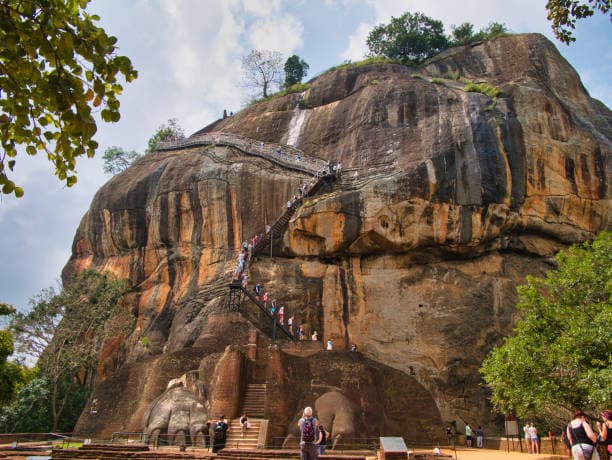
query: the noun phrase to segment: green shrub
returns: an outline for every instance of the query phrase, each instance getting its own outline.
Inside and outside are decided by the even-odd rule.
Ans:
[[[310,84],[308,83],[297,83],[293,85],[284,89],[278,93],[273,94],[275,95],[284,95],[294,93],[300,93],[305,91],[310,88]]]
[[[322,72],[321,75],[332,71],[337,70],[351,68],[356,68],[368,65],[384,63],[395,64],[401,64],[400,60],[388,58],[383,56],[373,56],[360,61],[353,62],[349,60],[340,65],[334,66]]]
[[[444,80],[442,78],[438,77],[433,77],[430,81],[430,82],[435,84],[439,84],[443,85],[444,84]]]
[[[500,95],[501,91],[497,88],[487,83],[469,83],[464,87],[464,91],[469,92],[476,92],[481,93],[486,95],[492,99],[494,99]]]
[[[453,80],[458,81],[460,78],[460,73],[457,69],[456,71],[448,72],[444,73],[446,74],[441,75],[441,77],[449,80]]]
[[[374,86],[379,84],[379,80],[375,79],[374,79],[369,82],[369,85],[373,85]]]
[[[301,109],[309,109],[313,107],[312,105],[307,99],[303,98],[298,101],[298,107]]]
[[[423,76],[422,75],[418,73],[415,73],[411,75],[412,78],[419,79],[423,79]]]
[[[254,98],[245,103],[246,107],[249,107],[255,104],[262,102],[271,100],[275,98],[284,96],[288,94],[296,93],[300,93],[305,91],[310,88],[311,85],[308,83],[297,83],[287,88],[285,88],[277,92],[266,97]]]

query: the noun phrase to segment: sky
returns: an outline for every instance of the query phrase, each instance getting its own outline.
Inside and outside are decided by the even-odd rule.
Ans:
[[[72,241],[80,221],[96,192],[110,177],[103,173],[102,152],[111,145],[143,152],[149,138],[159,126],[174,117],[189,135],[220,117],[224,110],[238,112],[249,98],[242,84],[241,58],[253,49],[280,51],[285,58],[297,54],[310,65],[308,79],[337,64],[362,59],[367,51],[366,38],[372,28],[406,12],[420,12],[442,21],[450,34],[451,26],[471,21],[477,30],[494,21],[504,23],[514,33],[538,32],[548,37],[577,71],[591,96],[612,107],[612,22],[602,14],[578,23],[575,43],[568,46],[555,40],[546,17],[545,0],[160,0],[93,0],[86,9],[101,16],[99,25],[118,38],[118,53],[129,56],[139,73],[138,79],[125,86],[121,99],[121,120],[114,124],[99,123],[96,138],[100,145],[95,159],[82,159],[77,162],[78,183],[67,189],[55,178],[50,164],[42,154],[32,157],[19,156],[13,179],[26,190],[23,198],[0,197],[0,301],[11,303],[22,311],[28,309],[28,300],[42,289],[56,284],[62,269],[70,257]]]

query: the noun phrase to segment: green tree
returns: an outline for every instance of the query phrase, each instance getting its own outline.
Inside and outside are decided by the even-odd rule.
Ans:
[[[488,40],[508,35],[509,31],[506,25],[502,23],[493,22],[475,34],[472,23],[467,22],[452,28],[451,39],[453,45],[463,45],[480,41]]]
[[[376,26],[369,34],[367,40],[367,45],[370,51],[370,56],[383,56],[393,59],[397,59],[410,64],[418,63],[432,56],[449,47],[449,41],[444,32],[444,27],[441,21],[433,19],[418,12],[414,14],[408,12],[399,17],[392,17],[390,23]]]
[[[547,17],[552,23],[552,29],[556,37],[562,42],[568,44],[576,40],[573,35],[573,31],[577,20],[586,18],[594,15],[597,10],[606,15],[612,8],[612,0],[590,0],[586,1],[570,0],[549,0],[546,5]],[[612,12],[609,17],[612,21]]]
[[[7,359],[14,353],[14,342],[12,334],[10,330],[2,329],[0,332],[0,405],[10,402],[14,397],[20,385],[25,382],[24,368],[18,363],[12,362]],[[0,318],[15,313],[15,309],[11,305],[4,303],[0,303]]]
[[[285,81],[284,86],[287,88],[295,84],[300,83],[307,74],[309,67],[309,65],[297,55],[293,55],[287,59],[284,65]]]
[[[509,35],[509,31],[507,27],[504,23],[492,22],[486,27],[482,29],[477,35],[477,39],[482,40],[489,40]]]
[[[453,45],[464,45],[478,40],[475,40],[474,27],[472,23],[466,22],[457,26],[453,26],[451,34],[452,40]]]
[[[23,191],[8,175],[14,170],[20,145],[29,156],[43,151],[54,166],[57,177],[71,187],[76,181],[76,159],[81,156],[93,157],[99,144],[93,139],[97,129],[93,112],[98,109],[104,122],[117,122],[120,117],[118,97],[123,89],[118,79],[121,74],[127,83],[136,78],[137,74],[128,58],[116,54],[116,39],[95,24],[100,18],[85,12],[89,0],[27,0],[0,0],[0,141],[2,148],[0,156],[0,186],[3,194],[23,195]]]
[[[88,393],[101,348],[106,339],[119,333],[125,327],[131,327],[130,322],[116,319],[130,313],[120,310],[119,299],[127,289],[127,282],[107,273],[100,273],[90,270],[85,270],[77,275],[58,292],[51,288],[43,291],[31,301],[33,308],[28,314],[17,314],[11,325],[20,352],[32,356],[40,355],[37,364],[39,371],[39,377],[48,383],[50,412],[52,421],[50,429],[54,431],[59,428],[62,416],[67,408],[75,406],[75,402],[84,403],[84,394]]]
[[[158,127],[156,131],[149,139],[147,149],[145,150],[145,154],[150,154],[156,150],[159,142],[168,140],[185,138],[184,130],[178,123],[177,119],[173,118],[168,120],[167,124],[163,124]]]
[[[504,340],[503,344],[492,350],[482,365],[481,372],[492,391],[492,401],[497,408],[506,413],[513,412],[522,417],[543,416],[552,421],[558,420],[575,408],[591,411],[612,406],[610,386],[612,379],[612,340],[610,334],[612,319],[612,233],[601,233],[594,243],[574,246],[556,256],[557,268],[548,272],[545,278],[527,277],[527,283],[518,289],[521,317],[512,335]]]
[[[120,147],[112,146],[105,150],[103,155],[104,167],[104,171],[106,174],[115,175],[125,170],[136,160],[141,156],[139,153],[133,150],[127,151]]]
[[[262,97],[266,98],[274,88],[279,86],[282,81],[282,55],[279,51],[256,50],[252,50],[242,59],[243,79],[244,86],[255,90],[262,93]]]

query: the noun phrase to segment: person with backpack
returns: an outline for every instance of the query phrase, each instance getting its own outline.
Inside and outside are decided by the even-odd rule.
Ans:
[[[313,412],[311,407],[306,407],[303,412],[303,417],[299,420],[298,425],[300,432],[300,460],[318,460],[319,449],[317,443],[317,431],[318,421],[312,416]]]
[[[229,431],[229,427],[225,420],[225,416],[221,415],[218,420],[215,424],[213,428],[213,448],[212,452],[215,453],[224,448],[225,448],[227,433]]]

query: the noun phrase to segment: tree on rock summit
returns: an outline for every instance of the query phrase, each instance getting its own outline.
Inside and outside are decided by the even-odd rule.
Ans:
[[[282,55],[279,51],[256,50],[251,50],[242,60],[244,86],[261,92],[262,97],[268,97],[272,89],[279,86],[282,81]]]
[[[284,66],[285,78],[285,82],[284,84],[285,88],[288,88],[295,84],[300,83],[307,74],[309,67],[309,65],[297,55],[293,55],[287,59]]]
[[[371,56],[384,56],[391,59],[396,59],[409,64],[416,64],[432,56],[449,47],[449,41],[444,32],[443,23],[418,12],[414,14],[408,12],[399,17],[392,17],[389,24],[380,24],[373,29],[368,36],[367,43]]]

